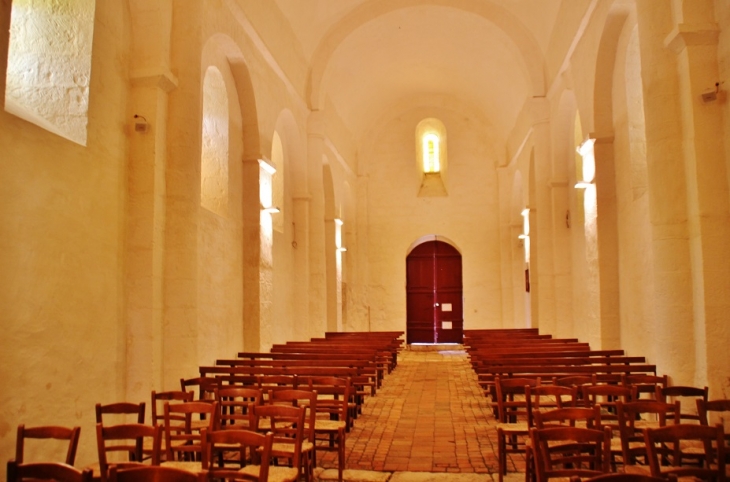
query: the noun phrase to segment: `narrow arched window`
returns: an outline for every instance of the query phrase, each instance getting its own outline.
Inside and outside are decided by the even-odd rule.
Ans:
[[[423,136],[423,168],[424,172],[440,172],[439,136],[436,133],[430,132]]]
[[[447,187],[447,141],[445,125],[437,118],[426,118],[419,122],[416,128],[416,140],[417,170],[420,188],[417,195],[422,197],[448,196]]]

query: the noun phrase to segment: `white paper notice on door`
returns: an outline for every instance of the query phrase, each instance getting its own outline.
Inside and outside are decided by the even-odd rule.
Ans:
[[[452,310],[452,304],[450,303],[443,303],[442,306],[442,311],[445,312],[451,312]]]
[[[452,329],[452,321],[442,321],[442,329],[448,330]]]

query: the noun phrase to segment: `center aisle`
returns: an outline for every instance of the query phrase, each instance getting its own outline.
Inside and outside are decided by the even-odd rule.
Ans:
[[[400,353],[397,368],[385,378],[384,384],[375,397],[369,397],[347,438],[347,469],[393,472],[402,471],[468,473],[495,473],[497,468],[495,419],[464,351],[450,351],[432,352],[405,350]],[[323,454],[322,465],[331,466],[330,454]]]

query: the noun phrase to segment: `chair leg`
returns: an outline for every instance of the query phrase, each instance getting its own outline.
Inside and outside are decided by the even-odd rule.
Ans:
[[[498,468],[499,478],[498,482],[503,482],[503,478],[506,471],[506,442],[504,434],[500,429],[497,433],[498,439]]]

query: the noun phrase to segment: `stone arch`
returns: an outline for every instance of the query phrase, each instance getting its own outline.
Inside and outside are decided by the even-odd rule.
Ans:
[[[532,88],[531,96],[543,96],[546,90],[545,69],[541,48],[533,36],[518,19],[501,6],[495,3],[478,0],[383,0],[375,2],[369,2],[354,9],[324,35],[312,57],[311,68],[307,81],[306,96],[309,108],[313,110],[319,110],[323,108],[321,87],[327,67],[332,56],[342,41],[363,25],[383,15],[402,9],[414,6],[442,6],[457,9],[480,16],[502,30],[514,43],[521,54],[521,61]]]
[[[201,206],[221,216],[226,216],[228,212],[229,150],[229,102],[227,88],[221,71],[215,65],[209,65],[205,70],[203,84],[203,105],[201,163]]]
[[[455,249],[460,253],[462,253],[461,249],[456,242],[444,236],[435,234],[428,234],[420,237],[411,243],[406,251],[406,257],[418,246],[427,242],[436,241],[442,242],[447,244],[451,246]]]

